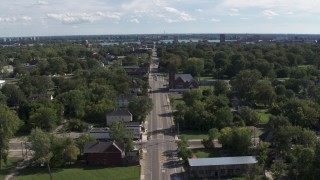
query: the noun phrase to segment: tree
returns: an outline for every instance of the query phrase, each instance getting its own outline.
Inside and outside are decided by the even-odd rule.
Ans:
[[[282,175],[284,172],[286,168],[286,167],[285,163],[281,162],[274,162],[276,163],[272,164],[271,168],[272,176],[275,180],[279,180]]]
[[[260,142],[258,148],[258,152],[257,156],[258,164],[262,167],[264,167],[268,158],[268,151],[269,143],[267,142],[262,142],[264,141]]]
[[[243,119],[247,126],[248,125],[253,125],[259,122],[260,122],[260,118],[258,113],[252,109],[246,106],[242,107],[241,106],[241,110],[240,115],[242,119]]]
[[[65,60],[60,57],[52,57],[54,58],[49,58],[48,61],[48,65],[47,67],[49,72],[51,72],[51,74],[65,74],[63,73],[67,72],[67,63],[66,65]]]
[[[180,141],[177,141],[178,151],[178,156],[182,158],[184,160],[182,161],[187,161],[188,159],[189,158],[190,158],[192,153],[190,149],[188,148],[187,141],[183,135],[180,139]]]
[[[215,114],[215,127],[218,127],[216,128],[221,129],[225,127],[233,125],[232,124],[233,118],[233,114],[230,109],[230,108],[225,107],[223,108],[218,109],[216,113]]]
[[[194,58],[189,58],[185,64],[184,68],[184,72],[186,73],[190,73],[192,76],[199,77],[200,75],[204,70],[204,60],[200,58],[198,58],[192,57]]]
[[[230,90],[228,83],[223,80],[217,80],[214,86],[214,92],[216,96],[223,94],[225,95],[230,91],[229,88]]]
[[[191,106],[197,101],[201,100],[202,96],[202,94],[200,90],[193,89],[195,90],[187,90],[183,92],[183,99],[185,103],[187,106]]]
[[[232,86],[232,89],[238,92],[241,98],[243,98],[246,100],[251,100],[253,97],[254,88],[256,84],[262,77],[261,73],[259,71],[255,70],[242,70],[244,71],[240,71],[231,82]]]
[[[1,90],[3,94],[7,97],[7,105],[10,107],[14,106],[18,106],[22,104],[22,103],[26,101],[26,97],[25,95],[17,86],[9,84],[6,84]]]
[[[72,140],[70,141],[69,139],[70,144],[69,142],[68,144],[65,148],[65,156],[64,160],[70,163],[76,161],[78,157],[79,153],[80,155],[80,150]]]
[[[64,112],[67,117],[82,118],[85,114],[85,102],[86,102],[83,91],[77,90],[70,90],[70,91],[60,94],[57,98],[57,100],[63,104],[64,106],[65,111]]]
[[[33,156],[34,160],[38,163],[45,164],[47,164],[48,169],[50,177],[51,180],[52,180],[52,178],[50,166],[50,161],[53,156],[53,154],[51,151],[51,135],[48,133],[44,132],[40,129],[37,128],[32,130],[30,135],[29,137],[29,141],[30,141],[32,145],[30,148],[34,153]]]
[[[7,162],[7,158],[9,145],[9,140],[14,134],[18,129],[21,123],[16,113],[8,108],[6,105],[0,104],[0,168],[2,168],[2,159],[5,163]]]
[[[125,143],[125,140],[127,135],[127,131],[126,126],[122,123],[113,123],[110,128],[110,138],[117,142]]]
[[[275,91],[270,82],[271,81],[265,80],[261,80],[257,82],[254,88],[254,96],[257,103],[260,103],[264,105],[268,105],[270,106],[274,101],[276,97],[276,95]]]
[[[30,119],[30,123],[32,123],[37,127],[49,132],[50,131],[56,126],[59,120],[57,114],[56,110],[48,107],[42,107],[38,109],[35,112],[31,113]]]
[[[110,138],[117,142],[120,142],[125,144],[126,151],[132,151],[134,149],[133,144],[133,136],[132,132],[128,131],[128,130],[124,124],[122,123],[113,123],[110,128]]]
[[[229,151],[231,154],[232,155],[244,155],[248,154],[249,148],[251,145],[251,135],[252,133],[250,129],[245,127],[239,127],[241,128],[236,127],[231,129],[230,127],[225,127],[227,128],[223,128],[220,132],[219,141],[222,145],[224,149],[229,150]]]
[[[129,111],[133,114],[133,117],[134,121],[141,121],[139,122],[145,121],[145,119],[148,113],[152,110],[153,106],[153,104],[151,98],[144,96],[135,96],[132,101],[129,103],[128,107]]]
[[[83,153],[84,145],[86,142],[93,142],[97,140],[95,138],[85,134],[81,135],[76,141],[76,144],[80,151],[79,151],[81,155]]]

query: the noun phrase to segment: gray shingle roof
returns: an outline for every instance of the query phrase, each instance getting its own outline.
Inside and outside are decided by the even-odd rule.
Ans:
[[[191,74],[175,74],[175,79],[179,78],[179,77],[185,82],[189,82],[193,80],[194,79]]]
[[[117,109],[107,114],[107,116],[131,116],[132,114],[126,109]]]
[[[192,159],[188,159],[190,167],[191,166],[209,166],[224,165],[228,165],[247,164],[254,164],[258,162],[254,156],[240,156],[238,157],[227,157],[209,158],[204,158]]]
[[[84,153],[108,153],[107,150],[112,146],[114,146],[122,152],[124,151],[124,147],[123,143],[113,142],[102,142],[96,141],[98,142],[86,142],[84,146]]]

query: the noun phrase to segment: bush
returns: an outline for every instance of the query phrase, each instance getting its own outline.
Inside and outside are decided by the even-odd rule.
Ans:
[[[73,131],[79,132],[83,132],[88,130],[88,124],[78,119],[73,119],[69,121],[67,126],[68,128],[68,130]]]

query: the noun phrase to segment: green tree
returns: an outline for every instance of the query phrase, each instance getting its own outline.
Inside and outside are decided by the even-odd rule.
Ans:
[[[110,138],[117,142],[120,142],[125,143],[126,135],[127,137],[127,131],[126,126],[122,123],[113,123],[110,128]]]
[[[232,86],[232,89],[238,92],[241,98],[243,98],[246,100],[252,100],[254,91],[254,88],[256,84],[262,77],[261,73],[259,71],[255,70],[242,70],[244,71],[240,71],[231,82]]]
[[[260,142],[258,148],[258,152],[257,157],[258,163],[261,167],[265,167],[266,162],[268,158],[268,151],[269,143],[267,142],[262,142],[264,141]]]
[[[241,110],[240,115],[242,119],[243,119],[247,126],[248,125],[253,125],[260,122],[260,117],[258,113],[252,109],[248,107],[244,106],[245,107],[241,107]]]
[[[68,144],[65,148],[65,161],[70,163],[76,161],[78,157],[79,153],[80,155],[80,151],[79,149],[73,141],[71,139],[71,143]]]
[[[77,90],[73,90],[60,94],[61,95],[57,96],[57,100],[64,105],[64,113],[67,117],[82,118],[85,114],[85,103],[86,101],[83,91]]]
[[[21,123],[16,113],[8,108],[6,105],[0,104],[0,168],[2,168],[2,159],[6,164],[8,154],[9,142],[10,138],[12,138],[14,134],[18,129]]]
[[[276,162],[272,164],[271,167],[272,176],[275,180],[279,180],[283,174],[286,168],[286,167],[285,163],[281,162]]]
[[[204,70],[204,60],[200,58],[198,58],[192,57],[194,58],[189,58],[185,64],[184,69],[184,73],[189,73],[193,76],[198,77],[200,77],[201,74]]]
[[[230,88],[228,84],[228,83],[223,80],[217,80],[214,86],[214,92],[216,96],[217,94],[217,96],[222,94],[226,95],[230,90]]]
[[[230,108],[225,107],[223,108],[218,109],[216,113],[215,114],[215,127],[218,127],[216,128],[221,129],[225,127],[233,125],[232,124],[233,118],[233,114],[230,109]]]
[[[133,120],[136,121],[141,121],[139,122],[145,121],[145,119],[148,113],[152,110],[153,106],[153,104],[151,98],[144,96],[137,96],[133,98],[133,100],[129,103],[128,107],[129,111],[133,114]]]
[[[132,151],[134,149],[133,144],[133,136],[132,132],[128,131],[128,130],[124,124],[122,123],[113,123],[110,128],[110,138],[117,142],[120,142],[125,144],[126,151]]]
[[[257,103],[260,103],[264,105],[268,105],[270,106],[274,101],[276,97],[276,95],[275,91],[270,82],[271,81],[265,80],[261,80],[257,82],[254,88],[254,96]]]
[[[184,101],[187,106],[191,106],[197,101],[201,100],[202,96],[202,94],[200,90],[187,90],[183,92],[183,99]]]
[[[33,158],[37,163],[46,164],[49,172],[50,178],[52,180],[52,178],[50,166],[50,161],[53,156],[53,154],[51,151],[51,138],[52,138],[50,134],[42,131],[42,130],[37,128],[32,130],[30,135],[29,137],[29,141],[30,141],[32,145],[30,148],[34,153],[33,156]]]
[[[76,141],[76,144],[80,151],[80,155],[81,154],[83,153],[84,145],[86,142],[93,142],[97,140],[95,138],[90,136],[86,134],[81,135]]]
[[[188,159],[189,158],[191,157],[192,153],[190,149],[188,148],[187,141],[183,135],[180,139],[180,141],[177,141],[178,151],[178,156],[182,158],[184,162],[185,160],[185,163]]]
[[[251,145],[251,133],[252,133],[250,129],[245,127],[239,127],[241,128],[236,127],[231,129],[230,127],[226,127],[226,128],[221,129],[219,139],[219,141],[222,145],[224,149],[228,150],[231,154],[232,155],[244,155],[248,154],[249,150],[249,148]]]
[[[52,74],[63,74],[67,72],[67,65],[65,61],[65,60],[60,57],[52,57],[54,58],[49,58],[48,60],[48,64],[47,68],[49,68],[46,70]]]
[[[30,119],[30,123],[32,123],[37,127],[49,132],[50,131],[54,129],[59,121],[56,110],[48,107],[42,107],[38,109],[35,112],[31,113]]]
[[[10,107],[14,106],[18,106],[25,102],[26,101],[26,97],[25,95],[17,86],[9,84],[6,84],[1,90],[3,94],[7,97],[7,105]]]

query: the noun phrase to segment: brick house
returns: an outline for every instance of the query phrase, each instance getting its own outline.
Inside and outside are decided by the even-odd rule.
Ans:
[[[89,142],[85,143],[84,148],[84,153],[87,166],[88,165],[103,165],[116,166],[122,166],[125,158],[125,152],[124,145],[123,143],[115,142],[102,142],[96,141],[98,142]]]
[[[169,90],[172,91],[182,91],[188,89],[195,89],[199,87],[199,84],[197,80],[193,78],[191,74],[175,74],[174,72],[170,72],[169,75]]]
[[[115,109],[114,111],[107,113],[106,118],[106,122],[107,126],[109,126],[113,124],[113,123],[122,122],[131,122],[132,120],[132,114],[128,111],[130,110],[124,109]]]

